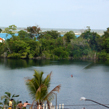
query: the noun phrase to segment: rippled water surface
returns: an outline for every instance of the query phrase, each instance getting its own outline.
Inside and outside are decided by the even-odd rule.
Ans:
[[[99,105],[95,105],[95,103],[88,101],[80,101],[80,97],[85,97],[99,102],[103,104],[109,104],[109,66],[103,63],[83,62],[84,61],[62,60],[58,61],[46,60],[39,61],[33,60],[15,60],[7,59],[9,60],[4,59],[0,59],[0,96],[4,95],[4,92],[10,92],[13,94],[18,94],[20,95],[18,99],[24,102],[27,100],[30,102],[32,102],[31,96],[30,96],[26,86],[25,83],[25,77],[33,77],[34,71],[35,70],[44,71],[44,77],[52,71],[53,72],[52,75],[51,86],[49,90],[51,90],[57,85],[61,84],[61,89],[59,93],[57,93],[57,103],[60,104],[64,103],[64,105],[77,105],[75,106],[65,106],[72,109],[82,109],[82,107],[86,107],[86,109],[105,109],[105,107]],[[56,99],[54,98],[53,103],[55,106],[55,101]],[[82,105],[83,106],[78,106],[78,105]],[[73,75],[73,77],[70,76]]]

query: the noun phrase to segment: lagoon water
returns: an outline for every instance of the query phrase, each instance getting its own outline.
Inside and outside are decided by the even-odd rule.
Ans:
[[[49,91],[51,90],[57,85],[61,84],[61,88],[59,93],[57,93],[57,103],[60,104],[64,103],[64,105],[74,105],[72,106],[65,106],[67,109],[67,107],[71,109],[82,109],[83,106],[87,109],[105,109],[105,107],[101,106],[89,101],[80,101],[80,97],[85,97],[99,102],[103,104],[109,104],[109,66],[103,63],[96,63],[84,61],[64,60],[57,61],[49,60],[20,60],[4,59],[0,59],[0,96],[4,95],[4,92],[10,92],[13,94],[17,94],[21,95],[16,99],[23,101],[24,103],[27,99],[32,104],[32,100],[30,95],[25,84],[25,77],[29,77],[33,78],[34,70],[44,71],[44,77],[52,71],[51,87],[50,87]],[[55,106],[55,103],[56,99],[54,98],[53,103]],[[73,77],[70,76],[73,75]]]

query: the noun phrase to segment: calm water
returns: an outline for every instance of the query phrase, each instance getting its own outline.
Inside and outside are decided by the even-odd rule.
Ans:
[[[4,95],[4,91],[5,93],[7,91],[12,93],[13,94],[17,94],[21,95],[16,99],[23,101],[24,103],[27,99],[31,104],[32,100],[30,95],[25,84],[25,77],[33,77],[34,71],[35,70],[43,71],[45,72],[44,75],[45,76],[51,72],[52,71],[53,72],[52,75],[51,86],[49,90],[51,90],[57,85],[61,84],[61,89],[59,93],[57,95],[57,100],[58,104],[62,104],[63,103],[66,105],[91,105],[89,106],[71,106],[68,108],[75,109],[82,109],[82,107],[86,107],[86,109],[105,109],[105,107],[97,105],[92,105],[95,103],[88,101],[79,101],[80,97],[86,97],[86,98],[94,100],[104,104],[109,104],[109,67],[107,64],[101,63],[86,62],[69,60],[58,61],[46,60],[41,61],[33,60],[17,60],[7,59],[9,60],[4,59],[0,59],[0,96]],[[55,100],[54,98],[53,103],[55,106]],[[73,75],[73,78],[70,76]]]

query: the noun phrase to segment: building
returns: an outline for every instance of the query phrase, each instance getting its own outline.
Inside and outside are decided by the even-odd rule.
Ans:
[[[5,42],[5,39],[0,37],[0,42],[1,44],[4,40]]]

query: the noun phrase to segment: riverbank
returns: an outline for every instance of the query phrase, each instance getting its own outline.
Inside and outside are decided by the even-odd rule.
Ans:
[[[61,58],[52,58],[54,57],[50,58],[51,57],[48,58],[44,56],[40,57],[42,56],[34,57],[29,57],[31,58],[23,57],[24,58],[16,57],[17,58],[13,57],[13,58],[8,56],[7,52],[4,52],[1,56],[0,54],[0,58],[13,59],[28,59],[32,60],[30,59],[37,60],[44,60],[42,59],[48,60],[53,59],[54,60],[58,60],[56,59],[61,60],[63,59],[64,61],[65,59],[72,60],[78,60],[89,61],[89,60],[93,61],[97,61],[98,60],[98,56],[97,58],[96,53],[91,56],[91,55],[79,57],[77,58],[73,57]]]

